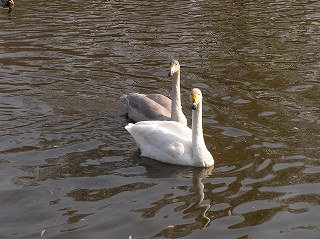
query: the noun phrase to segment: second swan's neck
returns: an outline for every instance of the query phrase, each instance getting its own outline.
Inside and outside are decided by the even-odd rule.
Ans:
[[[180,69],[179,71],[174,73],[173,75],[172,88],[171,98],[172,102],[171,109],[171,120],[180,122],[180,115],[182,112],[181,102],[180,83]]]

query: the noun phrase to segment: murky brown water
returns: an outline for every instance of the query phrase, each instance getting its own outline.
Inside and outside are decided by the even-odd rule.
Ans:
[[[0,12],[0,206],[0,238],[102,238],[174,238],[320,238],[320,233],[320,52],[320,1],[82,1],[17,1],[12,13],[2,8]],[[182,94],[184,111],[190,120],[189,90],[193,87],[201,88],[205,97],[204,127],[206,144],[216,160],[215,168],[204,170],[166,165],[138,156],[137,147],[124,128],[128,121],[119,101],[121,94],[134,91],[170,94],[171,87],[166,75],[170,56],[179,59],[182,66]]]

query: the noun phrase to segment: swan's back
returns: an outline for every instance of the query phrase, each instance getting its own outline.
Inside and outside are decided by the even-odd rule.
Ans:
[[[170,99],[167,97],[161,94],[148,94],[145,96],[152,100],[156,102],[162,106],[170,112],[171,112],[171,99]]]
[[[170,99],[162,95],[153,94],[149,95],[142,94],[136,93],[129,93],[131,94],[121,96],[121,101],[123,105],[128,111],[128,116],[132,119],[137,122],[141,121],[156,120],[170,120],[171,116],[171,101]],[[168,104],[170,107],[167,107]]]
[[[134,124],[128,124],[125,128],[132,136],[140,148],[142,156],[149,157],[166,163],[191,166],[195,166],[192,155],[192,133],[191,129],[184,125],[180,123],[173,121],[144,121]]]

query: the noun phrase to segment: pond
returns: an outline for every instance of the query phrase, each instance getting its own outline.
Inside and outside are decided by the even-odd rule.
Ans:
[[[320,1],[314,1],[156,1],[53,1],[17,0],[12,10],[0,9],[0,224],[0,238],[92,238],[263,238],[319,238],[320,232],[320,36]],[[171,58],[179,59],[181,66],[181,88],[182,106],[190,127],[191,115],[190,90],[195,87],[201,88],[204,97],[203,128],[206,145],[215,160],[214,168],[203,169],[165,164],[141,156],[137,146],[123,126],[131,122],[120,102],[121,95],[131,92],[171,94],[171,82],[167,75]]]

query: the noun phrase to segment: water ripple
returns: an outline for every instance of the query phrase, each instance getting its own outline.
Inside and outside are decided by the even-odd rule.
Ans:
[[[113,238],[191,237],[208,238],[213,236],[228,238],[318,238],[320,228],[316,223],[319,217],[319,94],[319,1],[230,1],[142,1],[138,2],[104,1],[85,2],[73,1],[30,1],[20,0],[11,11],[0,11],[0,52],[0,131],[1,233],[4,237],[35,238],[41,236],[51,238],[71,237],[100,238],[107,236]],[[182,106],[190,122],[191,114],[188,91],[193,87],[201,87],[204,97],[203,125],[206,144],[215,158],[215,168],[206,170],[165,165],[139,156],[139,150],[123,127],[129,122],[119,100],[121,94],[135,91],[170,94],[170,81],[167,76],[168,62],[173,56],[181,61],[181,76]]]

